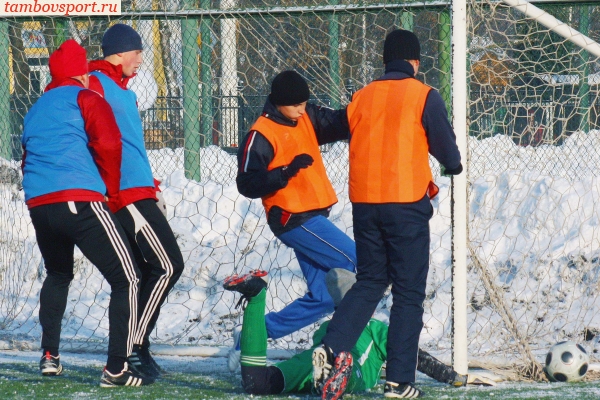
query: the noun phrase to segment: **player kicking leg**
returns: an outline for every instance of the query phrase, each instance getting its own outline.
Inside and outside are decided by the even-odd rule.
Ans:
[[[246,300],[246,305],[244,309],[243,323],[236,339],[240,343],[242,379],[242,385],[247,393],[257,395],[280,394],[285,386],[284,378],[280,370],[274,366],[267,367],[266,363],[267,345],[267,333],[265,319],[267,276],[267,271],[254,270],[243,276],[234,275],[227,278],[223,285],[226,290],[239,292],[243,295],[237,305]]]
[[[312,348],[294,356],[290,359],[274,365],[267,366],[267,332],[265,319],[266,291],[267,284],[265,271],[253,271],[243,276],[234,275],[226,279],[223,286],[226,290],[237,291],[243,295],[239,302],[248,301],[244,310],[243,320],[240,338],[242,385],[245,391],[252,395],[270,395],[284,393],[309,393],[312,386],[310,382],[312,371],[311,359]]]

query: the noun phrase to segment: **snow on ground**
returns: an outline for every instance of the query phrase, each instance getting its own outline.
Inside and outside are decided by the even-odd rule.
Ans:
[[[482,357],[491,357],[508,349],[520,338],[542,354],[549,344],[567,337],[578,337],[585,327],[600,328],[600,305],[596,299],[597,288],[600,283],[599,230],[599,208],[594,205],[600,194],[600,180],[595,176],[600,157],[594,150],[600,148],[600,134],[595,132],[574,134],[560,146],[520,147],[504,136],[470,141],[469,232],[472,254],[469,275],[469,351]],[[234,308],[237,297],[221,288],[225,276],[252,268],[262,268],[270,271],[268,309],[279,309],[305,292],[305,285],[292,252],[275,239],[266,224],[262,204],[239,195],[234,182],[237,162],[234,156],[212,146],[201,151],[200,182],[187,179],[184,170],[184,153],[182,149],[153,150],[148,152],[155,175],[161,179],[170,222],[186,260],[186,269],[163,309],[153,340],[157,343],[197,346],[229,345],[231,328],[239,321],[239,311]],[[35,347],[40,334],[37,316],[37,303],[44,272],[22,193],[15,184],[4,184],[0,191],[0,339],[7,346]],[[451,277],[450,178],[437,177],[440,195],[432,202],[435,210],[431,223],[431,259],[422,343],[429,349],[450,349]],[[109,289],[92,266],[78,252],[63,332],[64,341],[105,343],[107,332],[106,306],[109,298]],[[331,220],[342,230],[352,237],[351,207],[347,194],[347,144],[337,143],[322,154],[339,198],[331,213]],[[270,345],[279,348],[304,348],[313,326]],[[499,314],[497,305],[491,297],[476,265],[482,265],[489,273],[506,312]],[[383,308],[392,304],[389,298]]]
[[[222,357],[203,357],[181,356],[155,356],[156,359],[165,370],[186,373],[191,373],[198,372],[209,373],[215,370],[220,370],[225,371],[227,368],[227,359]],[[101,371],[104,367],[106,363],[106,355],[98,353],[79,353],[61,352],[61,362],[66,366],[70,365],[86,367],[96,367]],[[39,351],[0,351],[0,364],[15,363],[24,363],[31,364],[36,373],[41,354]]]
[[[89,398],[110,398],[111,394],[105,394],[106,389],[99,389],[95,380],[104,366],[105,354],[87,354],[63,352],[60,357],[66,372],[59,378],[40,377],[38,366],[40,351],[0,351],[0,365],[7,383],[15,384],[15,379],[26,380],[30,393],[23,389],[14,397],[14,392],[5,393],[0,384],[0,393],[9,398],[46,398],[39,393],[41,386],[52,388],[59,391],[51,395],[72,399]],[[228,371],[225,357],[154,356],[158,363],[168,372],[174,374],[158,381],[153,386],[127,391],[126,395],[131,398],[164,398],[164,393],[160,391],[161,387],[171,389],[167,398],[174,399],[202,398],[207,399],[219,398],[246,399],[254,397],[243,394],[240,380],[241,376],[239,370],[232,374]],[[462,388],[455,388],[436,381],[418,372],[416,383],[430,398],[443,399],[478,399],[491,398],[504,400],[525,399],[594,399],[600,397],[600,388],[593,382],[569,384],[561,383],[542,383],[500,382],[494,387],[483,387],[469,386]],[[380,384],[369,391],[345,396],[350,399],[381,398],[384,386]],[[274,399],[307,398],[306,394],[285,394],[278,396],[269,396]],[[89,384],[82,383],[81,368],[92,368],[84,374],[91,373]],[[77,391],[60,391],[64,387],[78,387]],[[197,385],[198,379],[203,377],[207,379],[201,385]],[[28,366],[11,369],[14,364]],[[153,388],[163,395],[157,397]],[[481,371],[470,371],[482,374]],[[79,369],[78,374],[72,372]]]

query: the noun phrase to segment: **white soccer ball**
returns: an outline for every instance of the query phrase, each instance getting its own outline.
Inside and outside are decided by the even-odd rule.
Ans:
[[[546,364],[544,368],[546,375],[550,381],[567,382],[573,382],[581,380],[587,374],[589,363],[589,356],[584,348],[580,345],[572,341],[564,341],[558,343],[551,347],[546,357]]]

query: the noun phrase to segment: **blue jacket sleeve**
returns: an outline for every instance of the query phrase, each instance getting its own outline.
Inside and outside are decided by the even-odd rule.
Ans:
[[[318,106],[308,103],[306,109],[307,113],[314,127],[319,145],[321,145],[347,139],[349,138],[349,126],[346,114],[346,109],[335,110],[325,107]]]
[[[456,137],[452,127],[448,119],[447,111],[444,102],[439,93],[435,90],[431,90],[428,95],[422,117],[422,123],[427,135],[430,154],[448,170],[456,170],[461,164],[461,156],[456,143]]]
[[[276,168],[270,171],[268,170],[268,166],[274,157],[274,150],[272,146],[264,136],[259,131],[251,131],[244,139],[239,148],[237,153],[238,163],[238,170],[236,182],[239,193],[249,198],[258,198],[263,197],[287,186],[288,181],[282,174],[282,168]]]

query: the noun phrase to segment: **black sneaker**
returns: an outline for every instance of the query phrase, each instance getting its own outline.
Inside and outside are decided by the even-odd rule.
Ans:
[[[333,367],[334,361],[331,351],[328,347],[323,345],[314,349],[312,356],[313,374],[313,393],[321,395],[323,391],[323,387],[329,376]]]
[[[243,300],[247,300],[259,294],[263,288],[267,288],[267,272],[263,270],[253,270],[246,274],[241,276],[235,275],[226,278],[223,284],[224,289],[230,291],[236,291],[242,294],[242,297],[235,307],[238,308],[242,304]]]
[[[56,376],[62,374],[63,368],[60,362],[60,356],[53,357],[48,350],[41,358],[39,366],[40,366],[40,370],[42,375],[47,376]]]
[[[119,374],[112,374],[105,368],[102,374],[100,384],[101,387],[133,386],[139,386],[148,385],[154,383],[154,379],[150,377],[143,376],[139,373],[128,370],[128,366],[126,362],[124,368]]]
[[[322,400],[336,400],[342,398],[350,378],[352,371],[352,356],[350,352],[340,352],[335,359],[334,367],[330,374],[330,377],[324,382],[322,393]]]
[[[156,362],[151,355],[148,347],[144,347],[139,345],[134,345],[133,351],[131,355],[128,359],[130,366],[131,371],[136,372],[144,376],[151,378],[157,378],[164,374],[164,372],[160,366]]]
[[[412,383],[406,383],[400,384],[392,382],[386,382],[384,389],[384,396],[391,398],[416,398],[423,397],[424,393],[420,390],[414,387]]]

